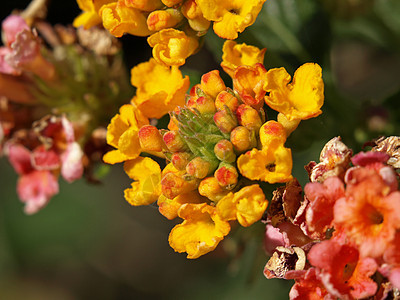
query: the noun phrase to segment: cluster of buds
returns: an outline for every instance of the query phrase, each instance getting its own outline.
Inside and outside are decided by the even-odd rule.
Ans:
[[[167,172],[161,180],[162,192],[164,196],[171,199],[191,189],[198,189],[199,193],[215,203],[230,191],[234,191],[241,187],[241,177],[236,165],[236,158],[246,151],[257,147],[258,132],[265,120],[265,114],[262,108],[258,110],[242,102],[239,95],[231,89],[226,87],[219,75],[218,71],[213,71],[203,75],[201,83],[192,87],[186,101],[186,106],[176,108],[170,115],[171,119],[168,130],[159,130],[155,127],[150,125],[143,126],[139,131],[139,140],[143,151],[150,153],[154,151],[163,153],[177,170],[179,170],[180,176]],[[189,184],[180,184],[185,181]]]
[[[107,142],[116,148],[104,155],[104,161],[110,163],[125,162],[124,169],[133,180],[132,187],[125,190],[125,198],[132,205],[147,205],[157,201],[160,213],[169,219],[179,217],[185,220],[173,228],[169,237],[170,245],[178,252],[186,252],[189,258],[196,258],[213,250],[230,230],[230,222],[235,220],[245,228],[260,220],[269,204],[261,187],[260,182],[283,183],[291,180],[292,161],[291,150],[284,145],[288,136],[302,120],[317,116],[323,103],[323,85],[320,66],[313,64],[305,64],[296,71],[293,82],[289,83],[290,77],[283,68],[266,70],[260,62],[265,51],[249,45],[226,42],[223,67],[233,79],[233,89],[227,87],[216,69],[204,74],[199,84],[193,86],[186,97],[185,105],[175,107],[170,113],[168,130],[151,125],[146,116],[149,111],[142,111],[135,101],[123,106],[108,126]],[[153,107],[164,108],[166,104],[176,101],[148,95],[146,100]],[[279,111],[278,121],[266,119],[266,105]],[[158,163],[149,157],[140,157],[142,152],[166,159],[166,166],[162,169]],[[175,95],[166,85],[164,94]]]
[[[391,137],[378,139],[371,151],[359,153],[353,156],[352,151],[337,137],[328,142],[322,150],[319,163],[312,162],[306,166],[311,182],[305,185],[304,193],[297,181],[292,181],[275,191],[271,206],[265,221],[266,225],[265,245],[267,252],[272,255],[265,267],[264,273],[267,278],[295,279],[295,283],[290,292],[290,299],[396,299],[399,293],[400,285],[399,277],[400,265],[398,250],[400,239],[400,193],[398,187],[397,161],[399,156],[398,145],[400,137]]]
[[[77,31],[69,27],[52,26],[34,15],[29,16],[26,10],[20,14],[11,15],[2,22],[2,36],[5,44],[0,49],[0,154],[7,156],[11,164],[20,176],[17,187],[18,196],[25,204],[25,212],[32,215],[47,204],[52,196],[58,193],[58,179],[59,175],[69,182],[79,179],[84,173],[90,181],[97,181],[93,173],[95,163],[100,162],[103,155],[109,148],[106,142],[106,124],[119,105],[131,97],[131,88],[125,72],[121,67],[122,61],[118,43],[106,31],[94,30],[88,32],[81,29]]]
[[[89,28],[95,25],[102,24],[113,36],[120,37],[126,33],[138,36],[149,36],[148,43],[153,49],[153,56],[159,63],[167,65],[183,65],[186,58],[193,54],[199,46],[199,40],[208,30],[212,22],[214,30],[220,37],[228,39],[236,39],[239,32],[254,23],[257,16],[260,11],[265,0],[257,0],[233,2],[194,0],[113,0],[106,1],[93,0],[78,0],[79,7],[84,11],[73,23],[75,27],[83,26]]]

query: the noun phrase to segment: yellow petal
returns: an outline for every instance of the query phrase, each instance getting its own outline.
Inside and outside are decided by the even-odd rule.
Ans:
[[[289,83],[291,78],[284,68],[272,69],[267,72],[264,90],[270,93],[265,98],[265,102],[272,108],[285,115],[288,120],[302,119],[303,120],[317,116],[321,114],[321,110],[324,100],[324,86],[322,78],[322,71],[319,65],[312,63],[306,63],[297,69],[294,75],[293,82]]]
[[[157,203],[159,207],[159,212],[167,218],[167,219],[172,220],[178,216],[178,212],[181,206],[188,203],[198,204],[204,202],[205,198],[200,195],[197,191],[192,191],[187,193],[179,195],[173,199],[168,198],[161,194]]]
[[[185,220],[173,228],[169,236],[169,242],[172,248],[177,252],[187,252],[187,258],[193,259],[214,250],[218,244],[230,231],[230,226],[228,222],[222,220],[216,213],[216,208],[203,203],[204,204],[184,204],[179,210],[178,215]]]

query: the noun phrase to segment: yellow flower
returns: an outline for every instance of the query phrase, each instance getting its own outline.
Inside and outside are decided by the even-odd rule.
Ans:
[[[132,7],[128,7],[122,0],[117,1],[119,2],[113,2],[106,5],[102,6],[99,12],[103,22],[103,26],[113,35],[117,37],[121,37],[125,33],[127,33],[138,36],[149,36],[152,32],[147,28],[146,18],[145,14],[139,10]]]
[[[247,65],[240,66],[236,69],[232,78],[233,82],[234,89],[238,92],[241,97],[243,102],[248,105],[258,110],[264,105],[264,100],[265,92],[263,88],[265,79],[266,70],[262,64],[258,63],[254,66],[245,66]]]
[[[142,11],[150,12],[162,7],[163,5],[163,3],[159,0],[125,0],[125,2],[126,6],[131,7],[138,9]]]
[[[193,259],[214,250],[218,244],[230,231],[230,226],[228,222],[221,219],[216,212],[216,208],[205,203],[200,204],[185,204],[179,209],[178,214],[180,218],[185,219],[182,223],[175,226],[172,230],[169,236],[169,242],[171,247],[177,252],[187,252],[187,258]]]
[[[164,29],[150,36],[148,40],[149,45],[153,48],[152,52],[154,57],[158,63],[167,65],[168,66],[179,66],[185,64],[185,59],[194,53],[198,46],[198,42],[196,38],[188,36],[182,31],[171,28],[167,29]]]
[[[128,176],[135,181],[131,184],[131,188],[125,189],[124,194],[125,198],[130,204],[134,206],[147,205],[152,203],[156,201],[160,194],[160,190],[161,170],[157,162],[148,157],[138,157],[138,158],[124,162],[124,169]]]
[[[117,1],[115,0],[76,0],[79,7],[83,12],[79,16],[74,19],[73,24],[74,27],[78,27],[82,26],[86,29],[90,28],[101,23],[103,21],[99,15],[99,11],[102,6],[109,3]]]
[[[222,38],[235,40],[238,36],[238,32],[243,32],[245,28],[251,25],[255,22],[257,16],[260,11],[265,0],[196,0],[204,16],[207,20],[214,21],[213,28],[215,33]]]
[[[243,65],[248,66],[253,66],[258,63],[263,64],[266,48],[261,50],[254,46],[249,46],[244,43],[240,44],[229,40],[224,43],[223,47],[223,51],[222,60],[221,66],[226,73],[230,75],[232,79],[236,68]]]
[[[198,5],[195,0],[187,0],[182,4],[181,9],[182,14],[183,14],[188,21],[189,26],[194,30],[198,32],[199,33],[196,33],[201,35],[207,31],[209,27],[211,22],[209,20],[205,19]]]
[[[104,162],[111,164],[113,164],[136,158],[140,155],[141,150],[139,142],[138,133],[141,126],[148,124],[148,119],[144,117],[140,111],[132,105],[128,104],[122,106],[120,109],[120,113],[113,117],[107,128],[107,143],[118,149],[110,151],[103,156]]]
[[[294,75],[292,83],[290,83],[291,77],[284,68],[277,68],[269,70],[266,75],[266,80],[264,86],[264,90],[270,94],[265,97],[265,102],[273,109],[284,114],[289,121],[297,119],[305,120],[317,116],[323,112],[320,109],[324,101],[324,86],[322,78],[322,72],[321,68],[318,64],[310,63],[306,63],[298,68]]]
[[[267,149],[271,147],[276,148],[280,145],[284,145],[286,141],[287,135],[286,137],[286,132],[284,127],[281,123],[271,120],[269,120],[260,127],[259,133],[260,141],[262,145],[262,149]]]
[[[230,193],[219,201],[217,205],[217,214],[227,221],[237,219],[240,224],[245,227],[248,227],[261,218],[268,205],[268,200],[266,200],[263,192],[259,185],[255,184],[256,185],[247,186],[243,188],[239,191],[235,193]]]
[[[167,67],[158,63],[153,58],[148,61],[140,64],[131,69],[131,84],[137,88],[136,95],[132,100],[144,114],[147,118],[160,118],[167,113],[172,110],[177,106],[183,106],[185,103],[185,94],[190,84],[188,75],[183,78],[179,68],[175,66]]]
[[[189,203],[198,204],[204,202],[205,198],[200,195],[197,191],[190,191],[190,192],[178,195],[176,198],[170,199],[161,194],[158,199],[157,205],[159,206],[159,212],[168,219],[171,220],[177,217],[179,209],[183,204]]]
[[[238,157],[237,163],[240,173],[244,176],[252,180],[259,180],[271,183],[286,182],[292,179],[291,170],[292,172],[292,160],[291,151],[289,148],[285,148],[282,144],[276,147],[271,147],[261,150],[255,148]]]

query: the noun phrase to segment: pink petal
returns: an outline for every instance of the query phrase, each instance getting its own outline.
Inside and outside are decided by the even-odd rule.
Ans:
[[[82,177],[83,173],[83,165],[82,161],[83,153],[78,143],[74,142],[75,143],[70,143],[67,147],[66,151],[61,155],[62,164],[61,169],[61,173],[64,179],[71,182]]]
[[[21,16],[15,15],[9,15],[2,23],[2,29],[4,37],[4,43],[8,46],[10,46],[15,40],[18,33],[26,29],[30,29],[26,22],[25,21]]]

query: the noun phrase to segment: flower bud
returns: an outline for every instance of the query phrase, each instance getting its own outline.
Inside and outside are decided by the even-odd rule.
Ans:
[[[249,129],[250,130],[258,131],[262,124],[262,121],[260,116],[257,110],[248,105],[244,104],[243,104],[238,107],[236,114],[239,124]]]
[[[145,125],[140,128],[138,134],[140,144],[141,148],[145,151],[151,151],[160,152],[164,149],[164,144],[163,139],[158,129],[154,126],[149,125]]]
[[[202,90],[213,98],[215,98],[221,91],[226,90],[226,87],[222,79],[219,75],[219,71],[218,70],[214,70],[204,74],[201,78],[201,88]]]
[[[202,32],[208,30],[209,27],[211,23],[209,20],[205,19],[200,9],[195,0],[187,0],[189,1],[185,1],[181,8],[181,10],[183,14],[187,19],[189,24],[192,29],[198,32]]]
[[[215,113],[213,118],[215,123],[222,133],[229,133],[238,125],[236,117],[233,115],[229,108],[225,107],[223,109],[218,111]]]
[[[200,113],[203,114],[213,114],[216,110],[214,100],[206,96],[200,96],[202,97],[198,97],[195,101],[196,105],[195,106]]]
[[[181,170],[185,170],[188,163],[189,163],[191,155],[187,152],[176,152],[172,154],[171,158],[171,162],[176,169]]]
[[[215,145],[214,150],[214,152],[217,158],[222,161],[230,163],[234,162],[236,160],[236,156],[234,152],[233,146],[231,142],[227,140],[221,140]]]
[[[221,187],[215,177],[208,177],[204,179],[201,182],[198,188],[199,194],[206,197],[212,201],[217,202],[225,196],[228,192]]]
[[[220,110],[224,108],[225,104],[232,112],[236,112],[237,108],[239,107],[240,103],[237,97],[234,96],[234,94],[227,91],[221,91],[217,96],[215,100],[215,104],[216,108]]]
[[[161,181],[161,186],[162,194],[166,197],[170,199],[172,199],[181,194],[189,192],[197,188],[197,184],[196,180],[192,180],[188,181],[178,174],[176,174],[172,172],[171,172],[164,175]]]
[[[257,143],[254,131],[250,131],[247,127],[239,126],[232,130],[230,137],[230,140],[234,148],[234,149],[237,153],[241,153],[244,152],[249,149],[257,147]]]
[[[158,10],[151,12],[147,18],[147,25],[150,31],[159,31],[163,29],[169,28],[173,28],[183,20],[183,16],[180,12],[180,11],[176,9],[170,8],[171,9],[162,10]]]
[[[193,177],[201,179],[205,177],[210,173],[211,165],[210,163],[200,157],[196,157],[187,164],[186,168],[186,172]]]
[[[237,184],[238,180],[238,172],[236,168],[232,165],[225,163],[221,163],[218,169],[215,171],[214,176],[217,180],[218,182],[224,189],[229,190],[233,189]]]
[[[173,131],[169,131],[164,134],[163,139],[167,147],[170,152],[177,152],[186,150],[186,145],[184,141],[177,130],[171,130]]]

